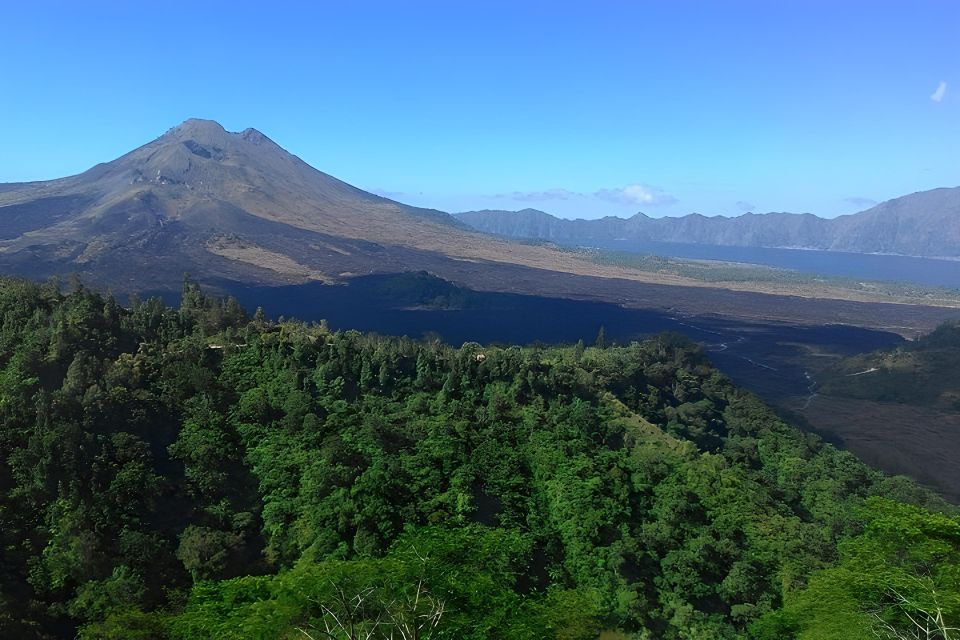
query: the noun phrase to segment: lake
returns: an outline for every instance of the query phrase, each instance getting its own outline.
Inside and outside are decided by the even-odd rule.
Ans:
[[[868,280],[903,282],[960,289],[960,260],[944,260],[903,256],[792,249],[721,246],[677,243],[649,242],[630,240],[605,241],[591,241],[591,246],[603,249],[678,258],[713,260],[754,264],[790,269],[813,274],[828,276],[837,276]]]

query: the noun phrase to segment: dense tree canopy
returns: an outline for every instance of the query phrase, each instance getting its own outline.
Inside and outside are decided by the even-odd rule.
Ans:
[[[0,636],[24,638],[268,638],[595,638],[602,628],[642,638],[820,637],[797,619],[821,589],[853,590],[842,576],[860,571],[873,549],[885,549],[880,512],[920,519],[915,541],[933,564],[953,567],[937,574],[938,588],[956,590],[956,546],[935,537],[955,520],[926,511],[946,506],[908,481],[883,477],[853,457],[789,426],[715,370],[695,346],[673,335],[623,346],[487,347],[333,332],[323,325],[250,319],[234,301],[213,299],[188,282],[179,310],[155,300],[132,300],[129,308],[78,285],[66,296],[56,286],[4,281],[0,294]],[[865,625],[875,622],[854,588],[844,610]],[[903,560],[895,571],[922,574],[920,561]],[[892,608],[880,616],[891,624],[903,622]],[[869,500],[878,495],[921,506]]]
[[[758,637],[774,639],[796,635],[800,640],[843,640],[902,639],[949,640],[960,638],[960,519],[879,498],[869,498],[864,509],[866,527],[862,533],[840,543],[841,560],[838,565],[814,572],[805,588],[787,594],[785,609],[769,613],[754,625]]]
[[[930,333],[895,349],[862,354],[841,360],[819,375],[818,380],[824,393],[846,397],[887,402],[932,406],[953,411],[960,410],[960,367],[956,366],[960,358],[960,321],[951,321],[943,324]]]

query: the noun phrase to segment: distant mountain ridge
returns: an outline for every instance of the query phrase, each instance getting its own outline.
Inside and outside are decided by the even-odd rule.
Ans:
[[[592,220],[566,220],[532,208],[518,211],[483,210],[454,214],[457,219],[480,231],[512,238],[535,239],[568,244],[584,244],[594,241],[627,240],[733,246],[811,249],[863,253],[882,253],[930,257],[960,257],[960,186],[914,193],[887,201],[859,213],[827,219],[810,214],[776,213],[757,214],[749,213],[734,217],[717,216],[709,217],[695,213],[680,217],[651,218],[641,212],[629,218],[608,217]]]

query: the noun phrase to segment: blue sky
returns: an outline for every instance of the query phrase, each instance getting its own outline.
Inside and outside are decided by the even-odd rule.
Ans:
[[[215,118],[231,131],[254,126],[314,166],[354,184],[410,203],[449,210],[534,207],[569,217],[624,215],[738,214],[744,211],[807,211],[830,216],[864,209],[869,203],[928,188],[960,185],[960,2],[802,1],[525,2],[469,1],[323,2],[33,2],[4,2],[0,22],[0,182],[45,179],[76,173],[141,145],[188,117]]]

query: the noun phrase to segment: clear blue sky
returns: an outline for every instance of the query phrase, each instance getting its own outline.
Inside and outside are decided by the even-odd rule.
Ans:
[[[75,173],[141,145],[188,117],[215,118],[231,131],[253,126],[318,168],[360,186],[410,203],[450,210],[535,207],[566,216],[629,215],[641,209],[651,215],[735,214],[747,209],[805,211],[831,216],[863,209],[866,203],[960,181],[960,2],[807,0],[615,2],[510,1],[282,2],[11,2],[0,13],[0,182],[45,179]]]

